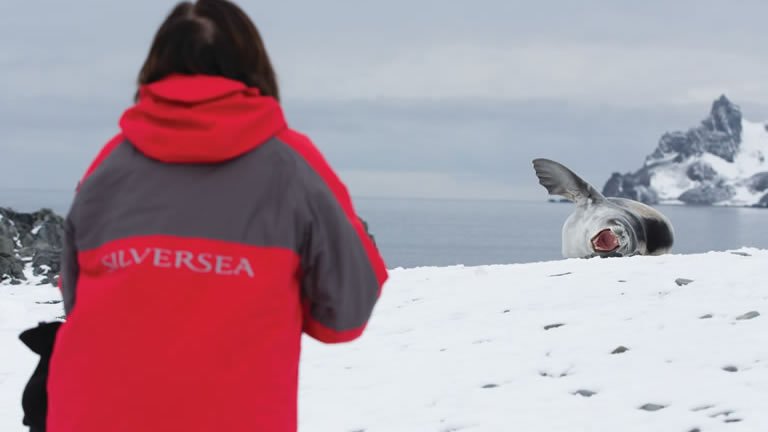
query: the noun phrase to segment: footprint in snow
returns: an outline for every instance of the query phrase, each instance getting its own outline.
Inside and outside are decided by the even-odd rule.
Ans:
[[[597,394],[597,392],[589,390],[583,389],[581,389],[571,394],[589,398]]]
[[[466,427],[462,426],[452,426],[445,429],[442,429],[441,432],[458,432],[466,429]]]
[[[561,277],[573,274],[572,272],[567,272],[563,273],[550,275],[547,277]]]
[[[630,349],[628,348],[623,346],[619,346],[610,353],[613,355],[622,354],[629,351]]]
[[[730,410],[723,410],[725,411],[718,412],[711,415],[710,416],[711,418],[715,418],[717,419],[722,418],[722,420],[726,423],[733,423],[740,422],[743,420],[740,418],[736,417],[732,417],[732,414],[734,414],[734,411]]]
[[[666,408],[668,406],[659,404],[652,403],[648,403],[638,408],[641,410],[652,412],[658,411]]]
[[[698,406],[691,408],[692,413],[693,412],[698,412],[707,410],[711,409],[715,407],[715,405],[707,404]]]
[[[539,374],[541,377],[554,378],[562,378],[566,377],[570,375],[570,369],[559,373],[552,373],[548,371],[540,371]]]
[[[736,316],[736,320],[740,320],[741,321],[746,320],[750,320],[756,318],[760,316],[760,313],[756,311],[751,311],[737,317]]]

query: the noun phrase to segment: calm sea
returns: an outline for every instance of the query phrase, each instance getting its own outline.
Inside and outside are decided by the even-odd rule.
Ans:
[[[389,267],[442,266],[460,264],[471,265],[520,263],[560,259],[560,232],[563,223],[572,210],[572,205],[567,203],[511,201],[428,200],[400,199],[373,199],[359,198],[354,201],[360,215],[367,220]],[[768,248],[768,210],[744,208],[723,208],[660,206],[661,210],[672,220],[676,231],[676,243],[673,253],[692,253],[739,248],[743,246]],[[71,198],[70,191],[0,190],[0,205],[26,211],[49,207],[62,214],[66,212]]]

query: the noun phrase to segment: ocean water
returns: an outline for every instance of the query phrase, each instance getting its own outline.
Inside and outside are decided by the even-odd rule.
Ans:
[[[358,199],[356,205],[359,213],[366,218],[389,267],[442,266],[459,264],[472,265],[521,263],[561,259],[561,227],[573,209],[572,203],[527,202],[523,201],[467,201]],[[745,247],[768,248],[768,210],[749,208],[658,206],[657,208],[670,218],[675,229],[676,241],[671,253],[696,253],[727,250]]]
[[[574,206],[568,203],[512,201],[385,199],[356,198],[355,203],[358,213],[367,221],[389,268],[402,267],[504,264],[533,262],[561,259],[561,227]],[[676,242],[672,253],[695,253],[726,250],[747,247],[768,248],[768,210],[747,208],[658,206],[672,220],[676,233]],[[0,206],[11,207],[24,211],[48,207],[62,214],[66,213],[72,197],[72,191],[14,190],[0,190]]]

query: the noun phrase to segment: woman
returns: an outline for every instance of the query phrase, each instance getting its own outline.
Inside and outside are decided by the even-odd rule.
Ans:
[[[281,111],[276,77],[257,29],[243,11],[227,0],[203,0],[178,4],[160,28],[141,71],[136,104],[122,114],[120,134],[107,144],[84,176],[66,221],[66,241],[61,286],[67,319],[58,334],[50,367],[48,427],[52,432],[127,431],[296,431],[298,365],[302,332],[324,343],[348,342],[361,335],[387,276],[385,265],[355,212],[347,191],[309,139],[288,127]]]

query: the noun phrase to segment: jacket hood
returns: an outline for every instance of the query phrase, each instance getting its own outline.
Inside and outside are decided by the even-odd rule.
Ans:
[[[126,139],[141,152],[150,158],[169,163],[212,163],[226,161],[242,155],[256,148],[287,127],[280,104],[274,98],[261,95],[258,89],[248,87],[243,83],[221,77],[198,75],[189,76],[175,75],[139,88],[139,101],[125,112],[120,120],[120,126]]]

